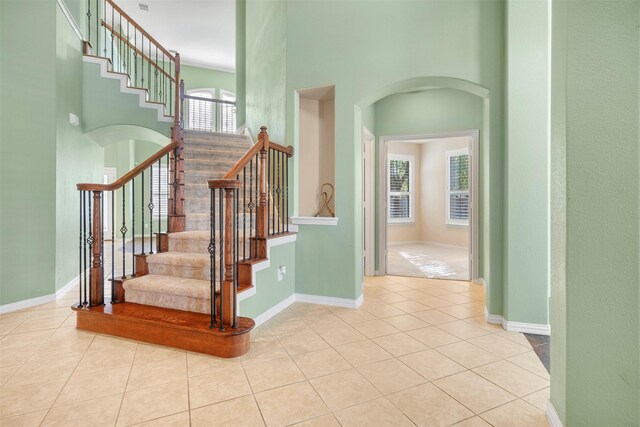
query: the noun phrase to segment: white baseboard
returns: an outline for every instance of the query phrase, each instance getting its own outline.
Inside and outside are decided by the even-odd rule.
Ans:
[[[494,324],[500,324],[506,330],[512,332],[518,332],[550,336],[550,325],[518,322],[505,320],[502,315],[489,314],[487,309],[485,306],[484,313],[485,320],[489,323]]]
[[[42,296],[7,304],[0,305],[0,314],[2,314],[24,309],[52,302],[69,292],[78,282],[79,276],[74,278],[68,283],[54,293]]]
[[[351,299],[334,297],[311,295],[307,294],[303,294],[295,293],[296,302],[301,302],[315,304],[335,306],[349,308],[358,308],[362,304],[364,297],[362,293],[359,298],[355,299]]]
[[[24,309],[44,304],[55,301],[57,295],[53,294],[49,294],[42,296],[33,298],[6,304],[0,306],[0,314],[2,314]]]
[[[349,308],[358,308],[362,304],[364,297],[362,293],[358,299],[351,299],[302,294],[297,294],[297,293],[288,297],[274,306],[254,318],[253,319],[256,325],[259,326],[270,319],[295,302],[299,302],[324,305],[328,305]]]
[[[546,410],[547,419],[551,427],[563,427],[563,425],[558,414],[550,400],[548,401],[547,402],[547,412]]]
[[[288,297],[284,300],[272,307],[253,319],[256,326],[258,326],[264,323],[285,309],[296,301],[295,294]]]

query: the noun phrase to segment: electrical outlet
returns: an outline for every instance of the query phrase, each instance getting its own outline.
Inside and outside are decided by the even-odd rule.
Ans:
[[[278,267],[278,281],[282,281],[284,276],[286,273],[286,266],[282,265]]]

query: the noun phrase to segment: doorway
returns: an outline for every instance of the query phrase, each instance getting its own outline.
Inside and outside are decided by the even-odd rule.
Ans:
[[[478,131],[463,131],[437,134],[380,137],[379,192],[379,233],[380,239],[379,264],[386,274],[394,275],[456,280],[477,280],[477,180]]]

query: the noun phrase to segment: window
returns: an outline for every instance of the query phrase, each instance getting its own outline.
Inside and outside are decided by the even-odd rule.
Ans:
[[[188,123],[188,129],[192,130],[212,132],[216,130],[214,102],[196,99],[188,99],[187,111]],[[214,97],[214,89],[205,89],[201,90],[188,91],[188,95],[200,98],[213,99]]]
[[[467,149],[456,150],[448,151],[446,155],[447,167],[446,212],[446,223],[450,225],[456,225],[469,226],[469,220],[469,150]]]
[[[166,164],[159,166],[156,162],[151,168],[152,190],[153,216],[155,217],[160,213],[163,215],[168,212],[169,185],[168,182],[168,168]]]
[[[221,120],[220,118],[221,127],[220,131],[224,133],[235,133],[236,129],[236,106],[230,104],[221,103],[220,106],[221,113],[220,111]],[[221,100],[224,101],[235,102],[236,100],[235,94],[225,91],[221,90]]]
[[[415,161],[414,156],[389,154],[388,159],[388,222],[392,223],[409,222],[414,222],[414,177],[413,179]]]

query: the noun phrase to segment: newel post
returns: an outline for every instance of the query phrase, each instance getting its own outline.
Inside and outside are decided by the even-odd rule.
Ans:
[[[270,141],[266,126],[262,126],[258,138],[258,143],[261,144],[259,170],[259,194],[257,215],[256,224],[256,242],[255,252],[258,258],[266,258],[266,239],[268,236],[268,192],[267,171],[267,160],[269,152]]]
[[[93,203],[91,239],[91,255],[92,259],[91,264],[90,298],[89,302],[91,306],[103,305],[103,289],[104,283],[102,251],[102,191],[93,191]]]

